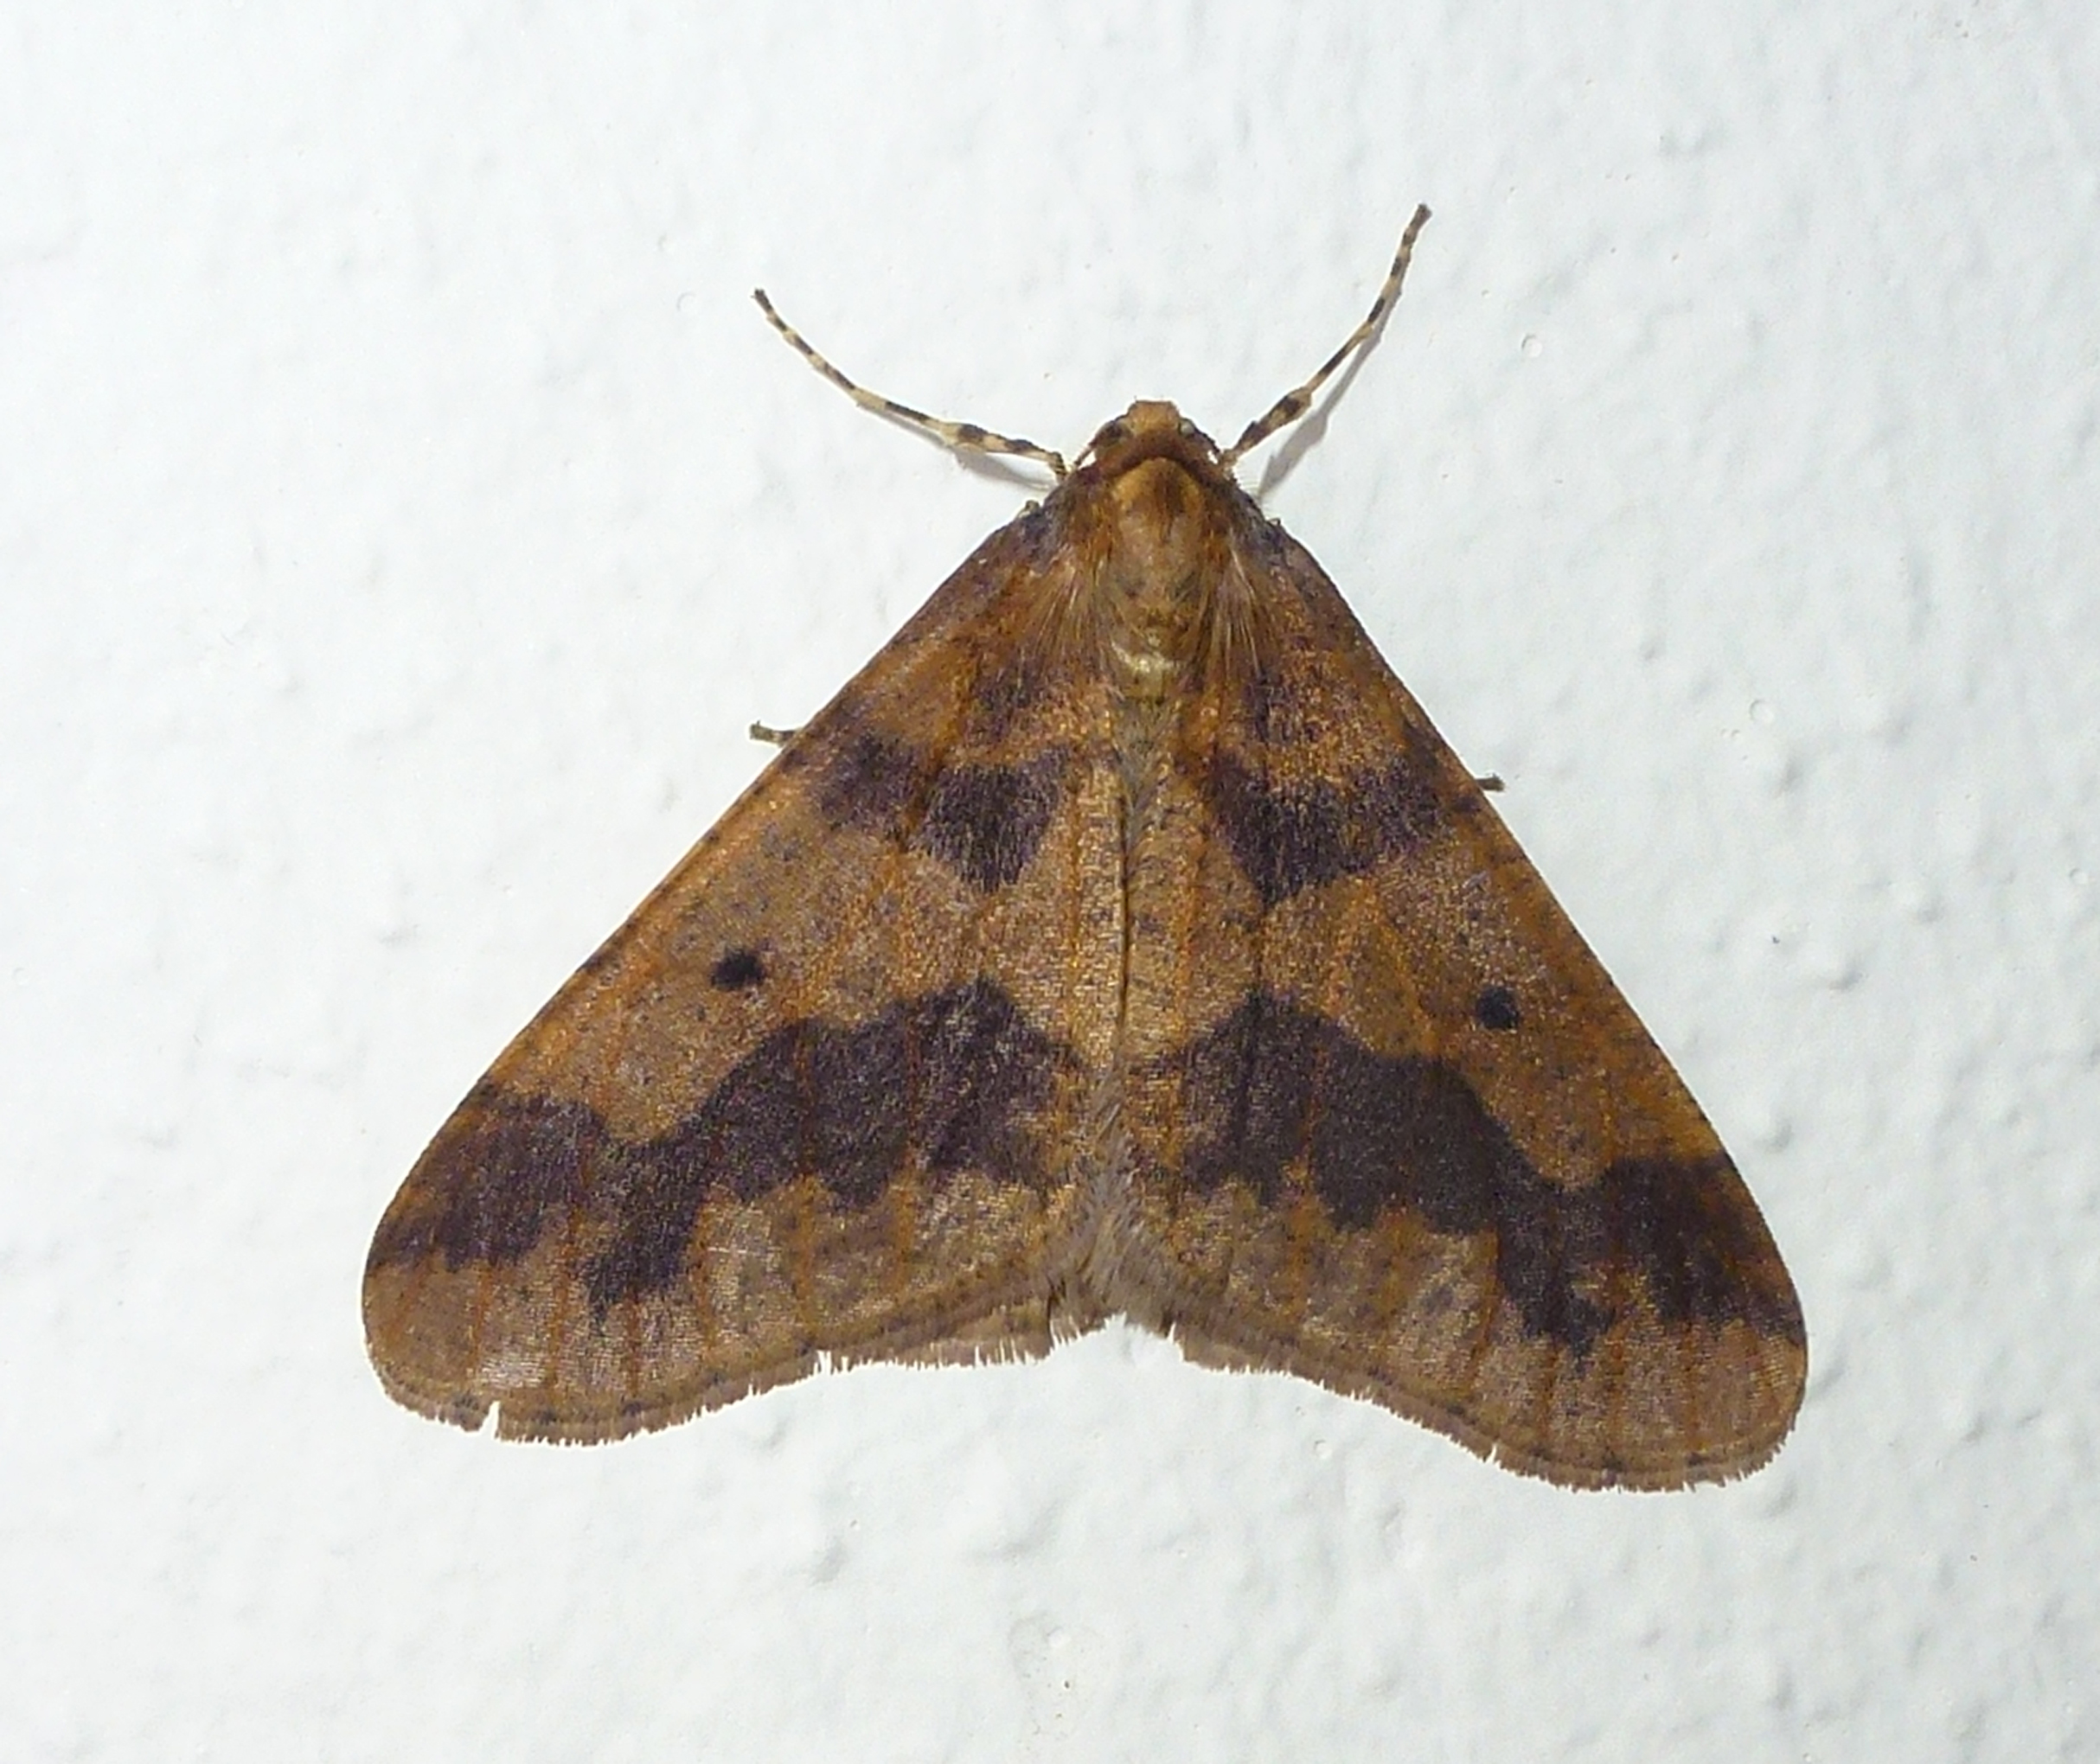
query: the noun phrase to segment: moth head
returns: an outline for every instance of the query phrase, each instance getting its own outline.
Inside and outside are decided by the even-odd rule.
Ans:
[[[1215,444],[1167,400],[1139,400],[1098,431],[1080,457],[1082,465],[1091,464],[1103,477],[1114,478],[1152,458],[1170,459],[1201,479],[1214,479],[1220,473],[1220,451]]]

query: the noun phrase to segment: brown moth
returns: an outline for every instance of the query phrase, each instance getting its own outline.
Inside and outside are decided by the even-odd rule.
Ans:
[[[855,399],[964,447],[1045,463],[1056,488],[988,539],[771,765],[500,1057],[415,1166],[376,1230],[363,1281],[368,1350],[387,1391],[417,1412],[511,1437],[594,1442],[669,1424],[830,1364],[1028,1357],[1121,1313],[1213,1365],[1285,1371],[1384,1405],[1514,1469],[1575,1486],[1664,1488],[1745,1473],[1777,1448],[1802,1399],[1807,1345],[1796,1292],[1752,1198],[1700,1109],[1462,766],[1309,555],[1234,481],[1235,463],[1291,419],[1376,329],[1396,297],[1425,210],[1417,212],[1366,322],[1316,374],[1221,451],[1165,402],[1140,401],[1098,431],[1078,461],[884,400],[847,380],[759,300],[782,334]]]

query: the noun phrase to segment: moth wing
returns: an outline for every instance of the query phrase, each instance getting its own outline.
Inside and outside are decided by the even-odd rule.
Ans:
[[[503,1435],[590,1441],[663,1425],[836,1358],[948,1358],[1047,1349],[1052,1287],[1076,1225],[1072,1151],[1106,1049],[1121,927],[1095,872],[1119,849],[1098,691],[1046,668],[1030,635],[1031,514],[995,534],[808,727],[501,1056],[417,1162],[377,1229],[363,1285],[368,1345],[386,1388],[414,1410],[473,1427],[496,1404]]]
[[[1124,1121],[1134,1186],[1134,1232],[1121,1302],[1173,1328],[1194,1358],[1287,1370],[1388,1406],[1516,1469],[1572,1485],[1662,1487],[1743,1473],[1769,1457],[1792,1423],[1806,1375],[1805,1332],[1793,1286],[1752,1198],[1698,1106],[1464,769],[1382,659],[1312,558],[1249,508],[1237,553],[1249,593],[1238,633],[1189,706],[1130,887],[1132,922],[1160,931],[1134,943]]]

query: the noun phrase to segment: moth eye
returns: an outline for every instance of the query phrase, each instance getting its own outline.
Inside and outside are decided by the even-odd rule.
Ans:
[[[753,949],[740,948],[727,951],[720,958],[710,971],[710,984],[717,989],[729,991],[746,991],[761,984],[768,975],[762,956]]]

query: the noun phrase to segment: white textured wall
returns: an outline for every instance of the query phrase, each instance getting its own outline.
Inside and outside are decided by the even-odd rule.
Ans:
[[[2100,1108],[2093,819],[2100,793],[2099,33],[2079,8],[2011,0],[1544,6],[388,4],[0,8],[0,1756],[10,1760],[1268,1759],[2031,1761],[2100,1756]],[[582,1453],[501,1446],[417,1421],[384,1400],[362,1359],[356,1284],[371,1224],[424,1141],[503,1043],[761,764],[747,721],[793,722],[822,700],[1024,492],[857,413],[771,339],[745,296],[759,281],[844,366],[901,398],[1070,447],[1135,395],[1165,396],[1227,433],[1309,368],[1353,324],[1415,201],[1437,211],[1388,335],[1271,505],[1316,552],[1469,762],[1508,778],[1506,814],[1735,1147],[1802,1286],[1816,1370],[1798,1434],[1767,1473],[1690,1497],[1581,1497],[1513,1478],[1381,1413],[1284,1381],[1196,1372],[1168,1345],[1114,1332],[1026,1368],[822,1378],[651,1439]]]

